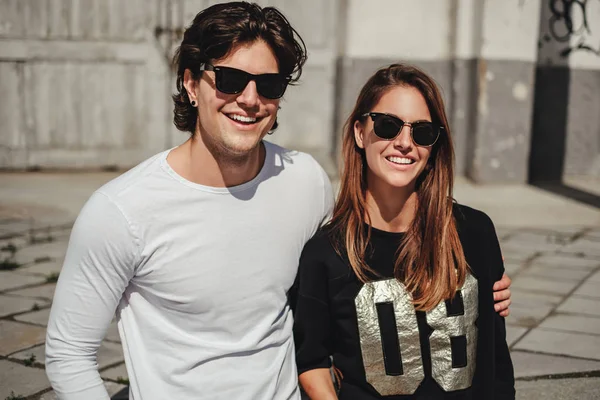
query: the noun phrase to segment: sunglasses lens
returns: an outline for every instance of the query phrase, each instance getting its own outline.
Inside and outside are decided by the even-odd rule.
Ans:
[[[434,144],[437,139],[439,131],[439,128],[431,123],[417,123],[413,125],[413,139],[416,144],[422,146],[430,146]]]
[[[257,90],[259,94],[266,98],[271,99],[276,99],[282,97],[287,87],[287,80],[279,74],[264,74],[256,78]]]
[[[398,133],[401,128],[398,124],[392,117],[384,115],[380,115],[375,118],[374,123],[374,131],[377,136],[383,139],[390,140],[397,136]]]
[[[248,76],[245,72],[240,70],[220,67],[216,72],[216,85],[218,90],[224,93],[229,94],[234,94],[241,93],[245,88],[249,81]]]

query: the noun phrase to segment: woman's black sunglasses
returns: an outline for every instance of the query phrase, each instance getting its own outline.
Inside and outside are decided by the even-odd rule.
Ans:
[[[436,142],[440,133],[444,128],[435,123],[427,121],[416,121],[411,123],[405,122],[399,118],[389,114],[373,112],[369,112],[361,115],[361,117],[370,116],[374,124],[374,131],[377,136],[382,139],[389,140],[396,138],[401,131],[404,125],[408,125],[411,129],[411,135],[412,139],[416,145],[424,147],[433,146]]]
[[[285,76],[278,73],[270,73],[255,75],[249,73],[235,68],[220,66],[214,66],[208,63],[204,63],[200,65],[200,71],[214,71],[216,78],[216,88],[221,92],[227,94],[240,94],[251,80],[255,81],[257,90],[260,95],[268,99],[277,99],[282,97],[291,79],[291,76]]]

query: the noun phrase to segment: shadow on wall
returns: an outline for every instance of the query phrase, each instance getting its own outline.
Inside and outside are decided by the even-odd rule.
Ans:
[[[567,137],[569,130],[569,106],[571,82],[571,71],[568,63],[571,54],[580,51],[591,52],[600,56],[600,52],[585,43],[585,33],[590,31],[587,19],[585,2],[561,0],[543,0],[542,7],[538,48],[538,63],[536,69],[534,104],[529,165],[529,183],[537,187],[575,200],[592,206],[600,208],[600,196],[564,184],[564,179]],[[578,45],[571,45],[575,40]]]

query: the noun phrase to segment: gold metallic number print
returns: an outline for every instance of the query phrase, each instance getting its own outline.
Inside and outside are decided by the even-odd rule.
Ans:
[[[471,386],[476,364],[477,330],[475,323],[478,316],[478,281],[469,273],[461,290],[463,301],[464,311],[463,315],[447,316],[446,303],[442,302],[426,313],[427,324],[434,330],[429,339],[431,352],[432,376],[439,385],[446,391],[452,391],[465,389]],[[458,368],[452,368],[451,337],[466,336],[467,358],[466,366]]]
[[[381,395],[409,395],[414,393],[424,378],[424,373],[417,320],[410,293],[406,289],[404,285],[395,279],[365,283],[355,299],[362,356],[367,380]],[[464,285],[460,290],[463,300],[464,311],[462,315],[448,316],[445,302],[441,302],[438,306],[426,313],[427,324],[434,330],[429,338],[432,364],[432,375],[436,382],[446,391],[453,391],[467,388],[471,386],[475,368],[477,328],[475,324],[478,314],[478,282],[473,276],[467,275]],[[377,303],[391,303],[393,306],[403,371],[402,375],[392,376],[386,374],[380,328],[377,311]],[[466,367],[452,368],[451,337],[466,336],[467,352]]]
[[[355,299],[361,348],[367,381],[382,395],[411,394],[415,392],[424,377],[417,319],[409,292],[405,289],[404,285],[395,279],[390,279],[366,283],[362,288]],[[386,375],[382,342],[376,304],[393,302],[394,311],[404,373],[398,376]]]

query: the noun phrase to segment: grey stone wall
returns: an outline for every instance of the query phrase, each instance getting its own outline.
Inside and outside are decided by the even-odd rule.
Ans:
[[[343,123],[353,105],[360,87],[377,68],[393,62],[410,62],[429,72],[441,86],[455,141],[457,172],[479,182],[521,182],[561,178],[565,175],[600,175],[600,3],[588,2],[583,6],[571,1],[574,29],[565,32],[566,16],[550,9],[551,0],[507,0],[501,3],[494,0],[441,0],[436,10],[423,10],[424,4],[405,0],[375,0],[369,8],[359,0],[260,0],[259,4],[280,7],[305,40],[310,54],[300,85],[287,91],[279,117],[280,129],[269,139],[281,145],[312,153],[331,175],[335,176]],[[200,10],[219,1],[205,0],[0,0],[0,169],[130,167],[154,153],[183,142],[188,136],[173,127],[170,95],[175,89],[169,62],[180,33]],[[402,24],[391,24],[390,14],[398,11],[407,17]],[[417,19],[426,17],[426,26]]]
[[[600,178],[600,2],[568,2],[567,9],[552,10],[548,1],[544,2],[540,18],[540,27],[535,85],[535,105],[532,129],[531,155],[529,162],[529,172],[530,180],[536,182],[563,180],[565,176],[582,175]]]
[[[163,96],[168,70],[148,39],[152,27],[157,25],[155,8],[149,7],[147,1],[46,0],[24,1],[0,1],[0,126],[0,168],[32,168],[41,167],[72,168],[126,166],[165,147],[168,129],[162,116],[169,100]]]
[[[44,168],[64,168],[71,169],[112,167],[127,168],[155,153],[185,141],[187,134],[176,130],[172,124],[172,107],[170,96],[174,89],[174,78],[169,68],[170,59],[179,40],[177,36],[200,10],[219,1],[196,0],[9,0],[0,2],[0,142],[0,168],[19,169]],[[281,9],[304,38],[310,54],[300,86],[290,88],[282,104],[279,129],[270,139],[282,145],[310,152],[333,175],[336,169],[331,160],[332,149],[333,101],[336,49],[337,0],[319,1],[270,0],[258,2],[263,6],[274,5]]]

